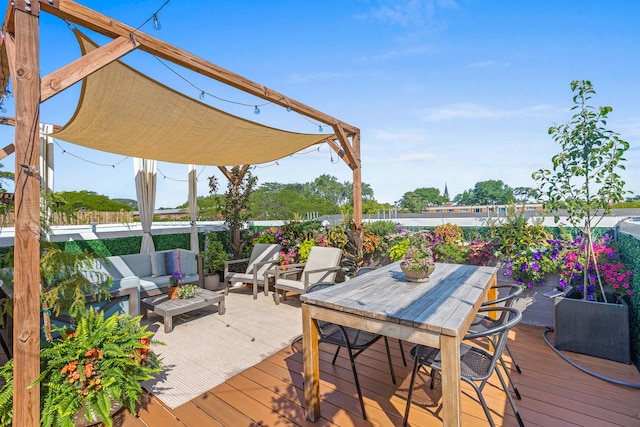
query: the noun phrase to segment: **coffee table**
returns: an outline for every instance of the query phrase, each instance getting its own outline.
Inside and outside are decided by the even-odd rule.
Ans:
[[[185,299],[169,299],[166,294],[145,298],[140,301],[141,307],[144,311],[145,316],[150,311],[163,317],[164,329],[165,333],[172,333],[173,326],[172,317],[178,315],[216,304],[218,304],[218,314],[221,315],[225,312],[225,295],[204,289],[199,289],[197,293],[194,297]]]

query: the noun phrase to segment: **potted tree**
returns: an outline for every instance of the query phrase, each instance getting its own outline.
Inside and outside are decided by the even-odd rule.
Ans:
[[[557,348],[630,363],[628,307],[624,303],[624,298],[608,298],[603,278],[601,261],[597,255],[594,230],[602,219],[611,209],[611,204],[624,201],[624,182],[618,173],[623,169],[624,153],[629,149],[629,143],[619,138],[617,133],[603,128],[612,109],[608,106],[596,108],[587,104],[595,93],[590,80],[576,80],[571,83],[575,113],[568,124],[550,127],[549,133],[560,146],[562,151],[552,157],[553,169],[541,169],[533,173],[533,178],[538,182],[540,190],[547,196],[546,208],[554,212],[566,208],[568,221],[579,233],[580,243],[571,266],[571,277],[578,277],[577,283],[568,280],[566,285],[573,285],[571,293],[567,292],[565,298],[556,298],[554,312],[555,344]],[[567,298],[572,294],[576,295],[578,299]]]
[[[215,232],[208,232],[205,237],[205,245],[203,255],[204,285],[204,289],[215,290],[220,289],[221,276],[224,269],[224,263],[230,259],[222,243]]]

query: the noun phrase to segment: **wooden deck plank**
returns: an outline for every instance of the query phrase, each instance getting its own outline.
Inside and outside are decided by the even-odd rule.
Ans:
[[[324,344],[320,346],[321,418],[315,423],[307,423],[304,418],[301,344],[288,347],[175,410],[167,409],[158,399],[151,399],[140,409],[140,418],[124,417],[124,424],[115,425],[138,427],[144,426],[219,427],[294,426],[361,427],[402,425],[411,368],[402,366],[397,340],[389,340],[398,386],[391,383],[384,344],[382,340],[355,359],[369,420],[362,419],[347,353],[341,352],[335,365],[330,364],[335,347]],[[511,369],[513,378],[523,397],[516,404],[527,427],[568,427],[583,426],[640,427],[640,390],[605,382],[581,372],[557,356],[545,343],[542,337],[543,328],[519,324],[511,334],[510,346],[523,371],[520,375]],[[417,382],[410,417],[410,426],[442,426],[441,382],[438,377],[434,391],[428,388],[428,374]],[[498,427],[516,427],[517,422],[497,379],[493,377],[483,392]],[[633,366],[567,353],[588,368],[624,381],[640,383],[640,372]],[[489,425],[470,385],[462,384],[462,421],[464,426],[479,427]],[[512,366],[510,358],[505,357],[508,366]],[[411,345],[406,343],[407,358]]]

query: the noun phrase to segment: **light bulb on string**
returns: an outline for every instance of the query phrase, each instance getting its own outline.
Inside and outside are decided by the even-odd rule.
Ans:
[[[323,131],[323,127],[320,125],[319,126],[319,132],[322,132]]]
[[[256,105],[254,109],[254,114],[258,115],[259,113],[260,115],[260,110],[257,105]]]
[[[199,96],[200,100],[204,100],[205,96],[205,91],[201,91],[200,95]]]
[[[159,30],[161,29],[161,25],[159,21],[156,13],[155,12],[152,16],[153,22],[153,26],[155,30]]]

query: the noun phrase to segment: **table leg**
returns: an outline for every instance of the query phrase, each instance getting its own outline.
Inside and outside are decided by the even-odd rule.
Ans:
[[[461,379],[460,356],[460,343],[456,337],[442,335],[440,338],[441,348],[442,362],[442,381],[443,415],[444,427],[461,426]]]
[[[305,406],[306,404],[305,415],[308,421],[314,422],[320,418],[319,368],[318,332],[309,312],[309,308],[306,304],[302,304],[303,341],[303,357]]]
[[[172,322],[172,316],[170,315],[165,315],[164,318],[164,331],[165,333],[169,333],[172,332],[173,327]]]
[[[225,313],[226,309],[225,305],[225,301],[224,299],[220,301],[218,305],[218,311],[219,315],[223,315]]]

